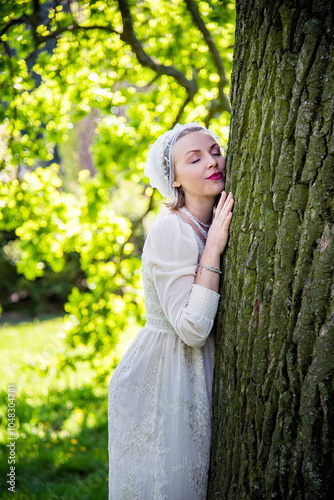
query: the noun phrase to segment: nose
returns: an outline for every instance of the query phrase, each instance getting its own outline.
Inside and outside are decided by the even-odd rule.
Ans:
[[[207,162],[207,168],[216,167],[218,163],[217,161],[217,157],[214,155],[209,153],[208,155]]]

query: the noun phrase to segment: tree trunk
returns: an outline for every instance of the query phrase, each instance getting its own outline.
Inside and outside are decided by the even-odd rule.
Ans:
[[[334,298],[333,275],[334,251],[333,224],[334,144],[333,116],[334,108],[334,50],[332,2],[328,0],[238,0],[237,5],[237,21],[231,92],[232,115],[227,160],[228,177],[227,186],[234,194],[236,201],[228,249],[225,256],[220,308],[217,321],[217,331],[211,471],[208,499],[334,499],[334,335],[333,308]]]

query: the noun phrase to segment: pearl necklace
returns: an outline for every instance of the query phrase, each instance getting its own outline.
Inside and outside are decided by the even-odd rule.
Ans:
[[[179,210],[186,214],[190,220],[191,220],[204,236],[206,239],[208,231],[211,226],[211,224],[207,224],[209,225],[203,223],[196,217],[192,214],[190,212],[184,205],[183,207],[179,208]],[[206,230],[201,226],[203,226],[208,229],[206,229]]]

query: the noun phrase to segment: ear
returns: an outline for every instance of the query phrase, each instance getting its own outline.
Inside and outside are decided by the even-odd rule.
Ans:
[[[181,187],[181,185],[179,181],[174,181],[172,185],[174,187]]]

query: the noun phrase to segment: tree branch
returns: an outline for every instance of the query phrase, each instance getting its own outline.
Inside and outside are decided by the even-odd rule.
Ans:
[[[208,127],[212,118],[213,118],[215,114],[220,113],[224,111],[231,113],[231,111],[230,104],[228,99],[224,93],[222,93],[219,98],[213,101],[211,101],[211,104],[207,115],[204,121],[205,122],[205,126]]]
[[[222,60],[219,52],[214,42],[212,37],[205,24],[196,6],[192,0],[185,0],[185,1],[194,21],[198,28],[201,32],[205,40],[211,54],[216,65],[220,79],[220,83],[222,87],[227,86],[228,82]]]
[[[32,0],[33,6],[33,13],[30,17],[30,24],[35,44],[37,47],[39,38],[37,32],[37,27],[42,23],[41,18],[40,4],[39,0]]]
[[[100,30],[119,35],[121,34],[115,30],[115,29],[109,26],[101,25],[83,26],[76,24],[67,26],[50,33],[49,35],[42,37],[38,37],[37,44],[34,50],[31,51],[25,59],[27,61],[34,55],[40,45],[47,42],[48,40],[53,39],[58,37],[65,32],[72,32],[81,30],[85,31],[94,30]]]
[[[42,43],[48,40],[56,37],[67,31],[71,31],[72,32],[80,30],[86,31],[93,30],[100,30],[119,35],[121,34],[118,32],[113,28],[109,26],[102,25],[84,26],[77,24],[73,24],[73,25],[63,28],[59,29],[51,34],[44,37],[40,37],[39,39],[40,43]]]
[[[121,40],[130,45],[142,66],[150,68],[161,75],[165,75],[172,76],[181,86],[185,88],[191,100],[199,89],[195,80],[188,80],[182,72],[178,70],[173,66],[166,66],[156,62],[145,52],[141,43],[136,37],[133,28],[132,20],[128,2],[127,0],[118,0],[118,1],[123,23],[123,31],[120,36]]]
[[[118,35],[123,42],[129,44],[137,57],[142,66],[150,68],[157,73],[152,82],[162,75],[172,76],[186,91],[188,95],[183,104],[180,108],[174,122],[177,123],[180,119],[186,106],[194,97],[198,90],[197,81],[197,74],[195,71],[191,80],[187,79],[184,73],[178,70],[172,65],[168,66],[160,64],[149,56],[145,51],[141,43],[135,35],[128,0],[118,0],[120,10],[123,24],[123,32],[116,31],[113,27],[104,25],[82,26],[75,21],[72,14],[73,24],[69,26],[59,28],[55,31],[50,33],[46,36],[41,36],[37,35],[37,27],[40,21],[40,0],[32,0],[33,6],[33,14],[29,15],[24,14],[17,18],[11,20],[0,32],[0,36],[8,31],[10,27],[21,22],[29,23],[33,34],[35,48],[26,56],[26,62],[33,56],[41,45],[52,39],[57,38],[64,33],[70,31],[74,32],[79,31],[99,30]],[[220,78],[219,87],[219,98],[212,102],[205,123],[209,123],[214,114],[224,111],[230,112],[230,105],[228,99],[223,91],[224,86],[228,83],[220,54],[207,28],[206,27],[196,6],[192,0],[185,0],[187,6],[196,25],[203,35],[216,66]]]
[[[230,105],[227,97],[224,93],[223,89],[228,83],[228,82],[223,64],[220,54],[214,42],[212,37],[205,24],[196,6],[192,0],[184,0],[190,12],[195,23],[202,34],[208,47],[217,68],[217,71],[220,79],[219,84],[219,96],[220,106],[218,101],[212,102],[209,115],[211,111],[212,114],[209,118],[209,122],[210,121],[214,113],[220,111],[228,111],[230,114],[231,110]]]
[[[49,40],[57,37],[67,31],[88,30],[92,30],[96,29],[119,35],[122,41],[130,45],[142,66],[151,68],[159,75],[165,75],[173,77],[187,92],[190,100],[192,100],[198,90],[195,76],[192,80],[188,80],[184,74],[171,65],[167,66],[154,61],[145,51],[141,43],[135,35],[129,6],[127,0],[118,0],[123,23],[123,32],[119,33],[113,27],[101,25],[87,26],[82,26],[76,23],[70,26],[60,28],[46,36],[38,36],[36,30],[38,24],[37,21],[40,15],[40,5],[39,0],[33,0],[33,5],[34,11],[32,15],[14,19],[1,31],[5,32],[13,25],[23,21],[29,21],[31,27],[35,46],[34,50],[30,52],[26,58],[26,61],[30,59],[38,49],[38,47]]]
[[[0,32],[0,37],[8,31],[11,27],[12,26],[16,24],[20,24],[21,22],[28,21],[30,17],[25,14],[22,15],[22,16],[15,18],[11,19],[4,27]]]
[[[178,123],[183,113],[186,106],[191,100],[189,96],[189,94],[180,108],[176,117],[173,124],[173,127]]]

